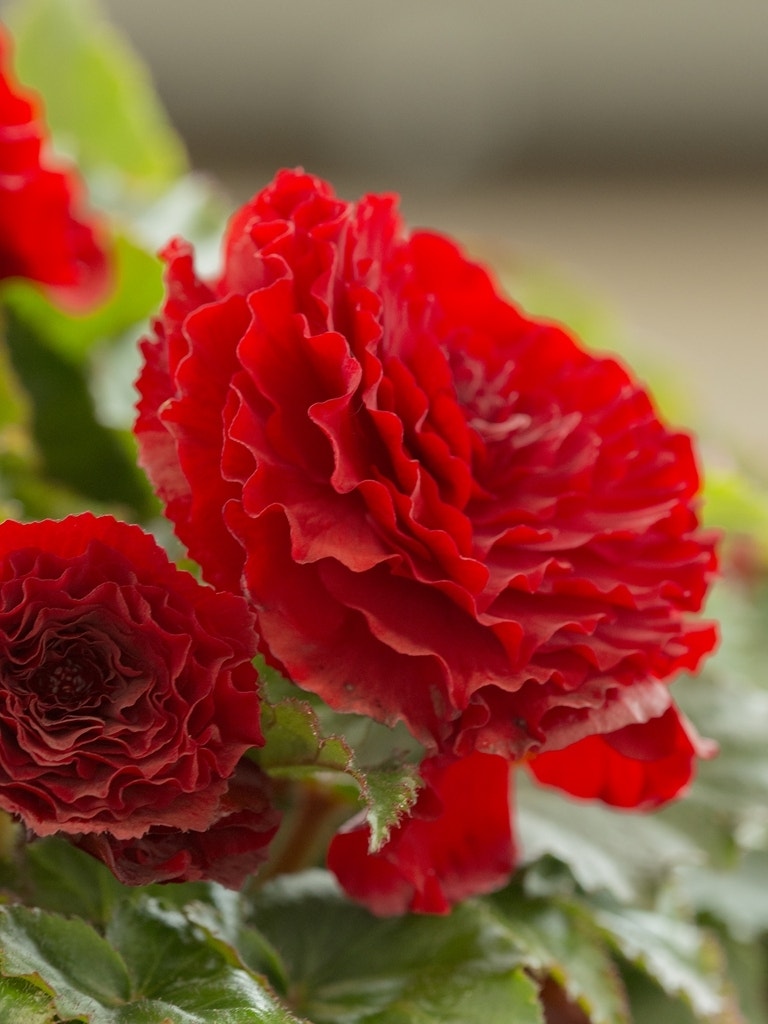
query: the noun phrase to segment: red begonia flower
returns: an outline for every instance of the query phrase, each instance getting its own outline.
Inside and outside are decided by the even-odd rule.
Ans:
[[[210,589],[173,565],[154,539],[136,526],[87,513],[57,521],[0,523],[0,807],[20,818],[35,835],[110,833],[118,840],[137,839],[154,826],[200,832],[220,818],[229,781],[244,751],[263,742],[259,724],[260,702],[252,659],[257,645],[252,615],[242,597]]]
[[[507,882],[515,862],[509,801],[510,767],[506,759],[492,755],[474,753],[460,759],[441,757],[424,760],[420,770],[425,784],[410,815],[399,824],[380,851],[368,853],[370,830],[364,821],[353,820],[331,840],[327,863],[347,893],[378,916],[394,916],[410,911],[435,914],[447,913],[452,905],[470,897],[498,889]]]
[[[607,804],[623,809],[652,810],[679,796],[690,782],[696,758],[710,758],[717,752],[717,745],[699,737],[690,722],[673,705],[662,715],[642,723],[627,726],[615,732],[587,737],[564,749],[545,753],[532,759],[528,766],[534,777],[541,783],[560,789],[573,796],[586,799],[598,799]]]
[[[239,763],[222,798],[214,819],[204,831],[194,831],[155,825],[139,838],[118,840],[109,832],[73,837],[75,844],[106,864],[118,880],[127,885],[143,885],[168,882],[213,881],[233,889],[239,889],[247,877],[254,874],[267,858],[269,845],[279,826],[280,816],[273,804],[270,780],[255,764],[245,759]]]
[[[39,98],[18,86],[10,65],[10,37],[0,25],[0,278],[23,277],[50,287],[58,300],[74,307],[90,304],[102,296],[108,281],[107,260],[91,217],[84,211],[81,184],[74,173],[53,163],[48,152],[48,140]]]
[[[587,353],[559,326],[527,317],[501,295],[485,268],[471,262],[452,241],[428,232],[406,233],[390,196],[368,196],[353,204],[336,199],[328,185],[302,172],[284,172],[231,218],[220,275],[209,281],[196,276],[191,247],[178,239],[166,248],[166,301],[144,346],[137,434],[141,459],[180,537],[212,583],[246,594],[258,611],[263,648],[297,682],[338,710],[368,715],[391,725],[402,720],[429,751],[464,756],[475,750],[516,760],[661,716],[671,707],[667,683],[681,669],[694,670],[716,641],[713,627],[695,621],[714,568],[713,538],[699,531],[695,505],[700,482],[689,438],[663,425],[645,391],[616,360]]]

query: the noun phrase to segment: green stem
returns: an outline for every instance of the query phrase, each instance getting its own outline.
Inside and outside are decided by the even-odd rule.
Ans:
[[[349,813],[349,802],[313,780],[295,784],[291,787],[295,803],[287,816],[282,829],[275,842],[275,854],[259,874],[257,881],[259,886],[269,879],[281,874],[295,873],[319,863],[330,836]]]

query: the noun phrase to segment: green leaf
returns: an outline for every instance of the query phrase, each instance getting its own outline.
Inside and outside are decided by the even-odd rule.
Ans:
[[[404,817],[408,814],[416,800],[421,782],[417,765],[404,764],[388,769],[369,770],[362,774],[362,795],[368,809],[367,819],[370,830],[369,852],[374,852],[386,843],[392,829]]]
[[[323,737],[318,717],[308,703],[294,699],[289,699],[273,705],[264,702],[262,714],[262,727],[266,742],[258,752],[258,759],[261,766],[272,775],[291,778],[301,778],[315,775],[320,771],[346,773],[351,766],[352,752],[342,738],[335,736]]]
[[[639,1024],[700,1024],[700,1020],[686,1003],[670,996],[646,974],[627,965],[623,973],[632,1011],[632,1019]],[[728,1024],[743,1024],[737,1016]]]
[[[121,953],[129,967],[134,986],[134,1003],[115,1017],[115,1024],[138,1024],[147,1020],[162,1019],[164,1013],[173,1024],[279,1024],[297,1024],[297,1018],[282,1006],[260,979],[242,966],[236,952],[190,921],[180,910],[163,905],[158,899],[146,898],[137,903],[127,903],[120,906],[107,931],[107,936]]]
[[[608,942],[630,962],[653,978],[670,996],[684,999],[697,1017],[706,1020],[718,1020],[727,1008],[728,994],[722,952],[713,937],[692,923],[674,918],[670,914],[623,907],[617,910],[598,908],[593,917]]]
[[[9,449],[15,452],[19,451],[19,443],[22,439],[15,435],[11,435],[10,430],[19,431],[28,427],[31,417],[31,409],[27,398],[14,371],[7,346],[4,339],[0,340],[0,441],[3,453]],[[23,452],[27,454],[28,442],[24,439]]]
[[[439,973],[423,975],[406,987],[399,998],[380,1012],[361,1018],[367,1024],[476,1024],[544,1024],[536,986],[520,967],[502,976],[466,976],[446,977]]]
[[[15,906],[0,908],[0,975],[7,978],[23,978],[51,993],[56,1012],[65,1019],[89,1014],[94,1024],[106,1024],[115,1017],[108,1017],[130,998],[131,984],[127,969],[118,954],[86,923],[78,919],[69,920],[34,909]],[[2,996],[8,998],[7,989]]]
[[[514,885],[488,899],[509,931],[510,939],[519,946],[527,969],[551,977],[562,988],[569,1000],[582,1008],[592,1024],[629,1024],[630,1018],[626,995],[618,971],[599,930],[583,907],[563,901],[525,898],[518,885]]]
[[[19,518],[24,515],[25,509],[19,499],[18,482],[35,474],[38,459],[31,432],[32,414],[31,405],[14,370],[5,338],[0,336],[0,518]]]
[[[630,901],[667,878],[677,865],[698,862],[702,857],[702,850],[693,840],[664,822],[658,816],[632,815],[612,810],[602,805],[571,799],[561,792],[534,785],[524,772],[518,772],[517,795],[518,830],[525,863],[531,862],[549,854],[567,865],[579,885],[588,892],[607,890],[620,900]]]
[[[679,883],[688,900],[698,913],[703,913],[724,923],[733,937],[742,942],[754,942],[764,934],[768,934],[768,853],[764,851],[755,851],[742,855],[735,866],[719,869],[709,866],[688,869],[680,874]]]
[[[121,174],[133,183],[154,187],[165,185],[183,172],[186,163],[183,148],[159,104],[146,69],[117,31],[100,15],[97,6],[89,0],[21,0],[7,16],[15,37],[15,62],[20,78],[43,95],[46,119],[56,137],[86,173]]]
[[[289,697],[276,703],[263,702],[262,727],[266,744],[255,753],[259,763],[270,775],[296,780],[312,779],[338,786],[355,788],[348,798],[352,803],[357,795],[367,811],[371,832],[371,849],[378,849],[386,840],[391,830],[410,809],[415,801],[420,783],[418,766],[406,760],[402,762],[393,757],[394,736],[391,730],[387,730],[390,746],[387,752],[390,759],[388,763],[374,767],[363,766],[344,735],[325,734],[325,720],[343,728],[348,722],[356,727],[361,720],[356,716],[330,715],[323,721],[311,704],[296,697]],[[272,670],[265,672],[261,665],[260,673],[267,678],[267,693],[286,692],[290,685]],[[407,749],[401,756],[409,757]]]
[[[744,1017],[734,1016],[734,1020],[741,1024],[744,1020],[752,1024],[768,1024],[768,1001],[765,996],[768,991],[768,948],[765,941],[746,943],[736,941],[724,929],[718,931],[719,940],[727,960],[727,974],[733,986],[735,998]]]
[[[0,1020],[12,1022],[16,1024],[55,1024],[55,1012],[48,993],[25,978],[0,978]]]
[[[34,436],[42,458],[44,476],[102,504],[122,504],[142,515],[148,514],[154,507],[154,501],[145,478],[137,467],[133,450],[119,433],[103,426],[96,420],[86,380],[80,369],[47,347],[29,326],[12,315],[9,319],[7,340],[14,368],[32,401]]]
[[[699,766],[696,781],[686,798],[661,812],[660,818],[670,826],[685,832],[705,849],[716,864],[730,864],[735,850],[768,849],[768,746],[764,740],[768,716],[768,689],[764,668],[768,651],[768,632],[765,627],[768,604],[765,586],[750,593],[725,583],[714,589],[707,611],[721,622],[721,647],[697,679],[684,679],[675,684],[675,697],[703,734],[715,737],[720,749],[718,757]]]
[[[215,883],[209,883],[202,886],[198,883],[198,895],[191,900],[180,900],[178,904],[191,921],[204,927],[209,933],[235,948],[243,964],[256,973],[268,976],[277,991],[285,993],[288,987],[288,981],[279,955],[261,932],[246,923],[246,914],[249,906],[242,894],[227,889]],[[190,889],[190,886],[173,887],[174,894],[180,888]],[[168,886],[162,894],[167,898]]]
[[[526,862],[550,855],[565,863],[580,886],[591,893],[605,888],[620,900],[631,901],[666,884],[678,885],[689,899],[720,899],[718,913],[725,915],[725,893],[733,887],[732,913],[722,918],[736,927],[757,928],[766,913],[759,898],[749,902],[748,885],[740,886],[737,877],[729,873],[745,851],[768,851],[768,746],[765,742],[765,724],[768,719],[768,690],[764,669],[768,651],[768,633],[765,628],[768,600],[765,586],[748,590],[725,582],[715,587],[706,612],[721,622],[721,647],[698,677],[677,680],[672,693],[703,735],[711,736],[719,743],[720,756],[697,765],[697,777],[689,792],[681,799],[653,815],[631,815],[598,805],[571,800],[556,791],[535,786],[519,772],[519,830]],[[706,867],[719,873],[708,890]]]
[[[297,876],[285,876],[266,887],[254,903],[249,921],[261,931],[281,957],[284,975],[290,981],[285,995],[296,1011],[318,1024],[405,1024],[412,1021],[416,1024],[542,1024],[535,984],[524,974],[515,945],[481,903],[468,903],[456,908],[449,917],[408,916],[381,920],[346,900],[326,872],[313,871]]]
[[[60,355],[77,364],[82,364],[89,353],[98,343],[117,338],[130,328],[142,321],[159,306],[163,293],[160,261],[123,235],[117,235],[112,252],[114,281],[108,298],[92,312],[75,316],[65,313],[33,285],[22,280],[9,281],[3,288],[3,300],[17,318]]]
[[[52,1009],[60,1020],[81,1019],[93,1024],[243,1024],[297,1024],[297,1018],[286,1010],[258,977],[243,967],[236,952],[187,918],[182,912],[148,896],[119,904],[103,938],[84,922],[21,907],[0,908],[0,1000],[13,1008],[31,1006],[39,1021],[46,1021],[45,1012]],[[40,993],[31,997],[30,985]]]
[[[116,904],[133,891],[118,882],[106,866],[62,839],[53,837],[28,844],[24,850],[24,866],[25,890],[31,895],[28,901],[44,909],[67,915],[78,915],[98,926],[106,925]]]

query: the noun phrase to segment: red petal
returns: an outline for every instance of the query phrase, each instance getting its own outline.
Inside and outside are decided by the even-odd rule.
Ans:
[[[102,298],[109,282],[108,262],[94,223],[82,215],[81,184],[72,171],[55,167],[47,155],[47,129],[41,120],[39,99],[19,87],[9,66],[10,39],[5,31],[0,29],[0,201],[0,278],[23,277],[49,286],[58,301],[76,310],[82,309]]]
[[[389,916],[411,911],[436,914],[446,914],[452,905],[470,897],[498,889],[507,881],[516,861],[511,827],[509,800],[509,764],[501,758],[479,753],[459,760],[436,758],[425,760],[420,770],[426,784],[411,815],[394,830],[388,842],[377,853],[368,853],[369,828],[365,823],[353,824],[335,836],[329,848],[328,864],[350,896],[379,916]]]
[[[588,737],[562,750],[545,753],[529,761],[530,771],[539,782],[584,799],[598,799],[609,805],[627,809],[648,810],[655,808],[681,795],[692,779],[697,757],[712,757],[716,752],[715,745],[700,738],[693,727],[673,705],[661,716],[640,724],[629,725],[615,732]]]

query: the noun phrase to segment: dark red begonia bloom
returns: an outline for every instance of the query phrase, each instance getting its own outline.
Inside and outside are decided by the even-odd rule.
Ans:
[[[679,670],[694,670],[716,642],[714,628],[695,620],[714,570],[713,537],[700,531],[695,508],[700,481],[689,438],[662,424],[647,393],[616,360],[587,353],[561,327],[526,316],[501,295],[489,274],[444,236],[404,230],[391,196],[368,196],[353,204],[337,199],[328,185],[304,173],[285,171],[234,215],[226,233],[222,271],[213,281],[197,277],[190,245],[176,239],[166,249],[166,300],[144,349],[137,428],[140,457],[180,537],[214,584],[246,594],[258,611],[263,647],[298,684],[319,694],[331,707],[393,723],[403,720],[428,750],[463,757],[474,751],[520,760],[634,726],[664,718],[671,706],[668,683]]]
[[[509,803],[510,767],[507,760],[499,756],[475,753],[460,759],[440,756],[423,761],[420,771],[425,784],[410,815],[399,824],[380,851],[368,853],[370,830],[364,821],[353,820],[332,839],[328,854],[328,864],[348,894],[379,916],[395,916],[410,911],[435,914],[447,913],[452,905],[470,897],[496,890],[507,882],[515,862]]]
[[[35,835],[109,833],[117,840],[136,840],[154,827],[201,832],[228,813],[226,792],[243,752],[263,742],[259,724],[260,702],[252,659],[257,646],[252,615],[241,596],[216,592],[175,567],[153,538],[136,526],[87,513],[57,521],[0,523],[0,807],[20,818]]]
[[[107,260],[91,218],[84,212],[81,185],[74,173],[53,163],[48,152],[48,140],[39,98],[18,86],[10,66],[10,37],[0,25],[0,278],[23,277],[53,288],[58,299],[75,306],[88,304],[100,298],[108,281]]]
[[[272,794],[270,780],[255,764],[244,758],[236,768],[213,821],[204,831],[185,830],[161,825],[152,826],[142,837],[118,840],[108,832],[74,837],[75,844],[104,862],[121,883],[135,886],[168,882],[213,881],[238,890],[247,877],[255,873],[267,858],[269,845],[279,826],[280,816],[271,801]]]

